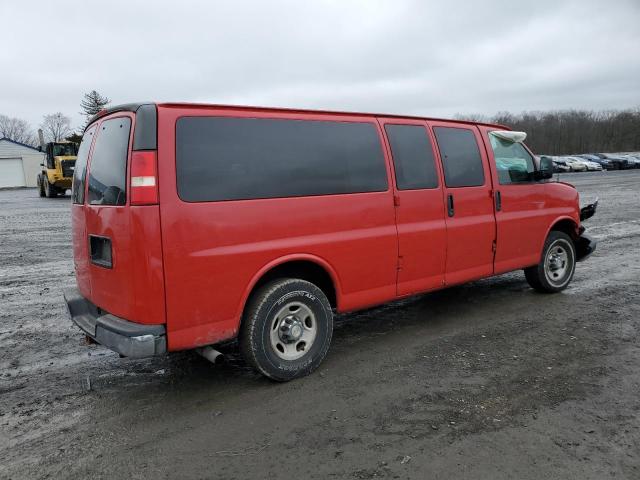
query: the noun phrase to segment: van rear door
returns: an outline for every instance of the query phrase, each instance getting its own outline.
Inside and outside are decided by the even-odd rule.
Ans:
[[[151,201],[132,205],[131,179],[129,171],[136,166],[131,165],[131,158],[142,157],[133,149],[135,129],[144,130],[144,125],[136,123],[136,113],[122,110],[98,120],[95,125],[95,140],[89,159],[83,187],[85,192],[82,207],[83,215],[77,214],[73,222],[82,222],[84,216],[84,229],[79,225],[74,225],[74,234],[85,238],[73,238],[77,257],[86,257],[78,263],[86,262],[83,272],[90,285],[89,300],[103,311],[129,321],[146,324],[165,324],[164,291],[160,229],[160,215],[157,196]],[[155,163],[155,150],[148,155],[142,155],[144,162],[151,158]],[[156,182],[156,178],[140,177],[145,179],[146,185]],[[87,292],[81,288],[84,296]]]

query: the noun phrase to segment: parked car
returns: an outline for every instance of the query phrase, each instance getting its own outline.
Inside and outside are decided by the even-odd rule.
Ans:
[[[71,211],[76,288],[64,291],[70,317],[89,339],[128,357],[141,357],[194,348],[211,361],[219,355],[214,345],[235,338],[249,365],[273,380],[285,381],[313,372],[325,357],[332,338],[334,312],[354,311],[413,295],[520,269],[532,287],[543,292],[560,292],[571,282],[577,263],[593,252],[596,243],[585,234],[582,221],[594,214],[597,202],[580,210],[578,190],[564,182],[552,182],[552,161],[543,158],[538,165],[523,141],[526,135],[498,125],[411,117],[172,103],[113,106],[92,118],[84,131],[74,174]]]
[[[599,156],[600,158],[604,158],[608,160],[611,165],[613,170],[618,170],[631,168],[630,162],[625,158],[614,154],[610,154],[596,153],[595,155]]]
[[[580,157],[593,162],[599,163],[603,168],[608,170],[613,168],[613,166],[607,158],[602,158],[594,154],[581,154],[575,156]]]
[[[578,156],[571,156],[567,158],[569,158],[581,163],[585,164],[586,166],[587,171],[602,171],[603,169],[602,165],[596,162],[594,162]]]
[[[560,159],[564,160],[571,169],[571,171],[576,172],[582,172],[587,171],[587,164],[582,161],[572,157],[566,157],[564,156]]]
[[[626,158],[629,163],[629,168],[640,168],[640,156],[638,156],[631,154],[623,154],[625,155],[620,155],[624,158]]]
[[[548,157],[547,155],[547,158],[551,158],[553,163],[554,168],[553,169],[554,173],[561,173],[570,172],[572,168],[568,165],[566,161],[557,157]],[[540,158],[545,158],[544,156]]]

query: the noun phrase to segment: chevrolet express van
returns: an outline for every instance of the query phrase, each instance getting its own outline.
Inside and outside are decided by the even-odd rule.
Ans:
[[[113,107],[98,114],[87,126],[79,149],[72,191],[72,231],[77,288],[64,292],[71,318],[89,338],[125,356],[141,357],[194,348],[211,359],[216,356],[215,344],[236,338],[248,363],[266,376],[281,382],[310,373],[320,365],[330,345],[334,312],[346,312],[523,268],[528,284],[542,292],[558,292],[568,287],[577,263],[593,251],[596,243],[585,234],[581,221],[595,212],[596,203],[580,210],[577,190],[569,184],[551,181],[553,165],[548,158],[538,162],[523,143],[526,134],[493,124],[386,115],[168,103],[144,103]]]

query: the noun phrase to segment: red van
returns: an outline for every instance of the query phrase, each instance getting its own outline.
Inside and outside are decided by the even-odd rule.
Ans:
[[[588,257],[596,243],[585,234],[580,221],[594,213],[595,203],[580,211],[577,190],[569,184],[549,181],[553,167],[548,158],[538,162],[522,142],[525,135],[499,125],[387,115],[167,103],[118,105],[97,115],[86,128],[78,154],[72,192],[72,228],[77,289],[64,292],[71,318],[91,339],[125,356],[140,357],[194,348],[212,359],[216,343],[236,338],[247,361],[261,373],[280,382],[310,373],[323,361],[331,341],[333,315],[522,268],[531,287],[546,293],[565,289],[573,277],[576,262]]]

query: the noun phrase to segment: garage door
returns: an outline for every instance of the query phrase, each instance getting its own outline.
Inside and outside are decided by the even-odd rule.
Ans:
[[[22,162],[22,158],[10,158],[8,159],[0,159],[0,188],[5,187],[18,187],[25,186],[25,180]]]

